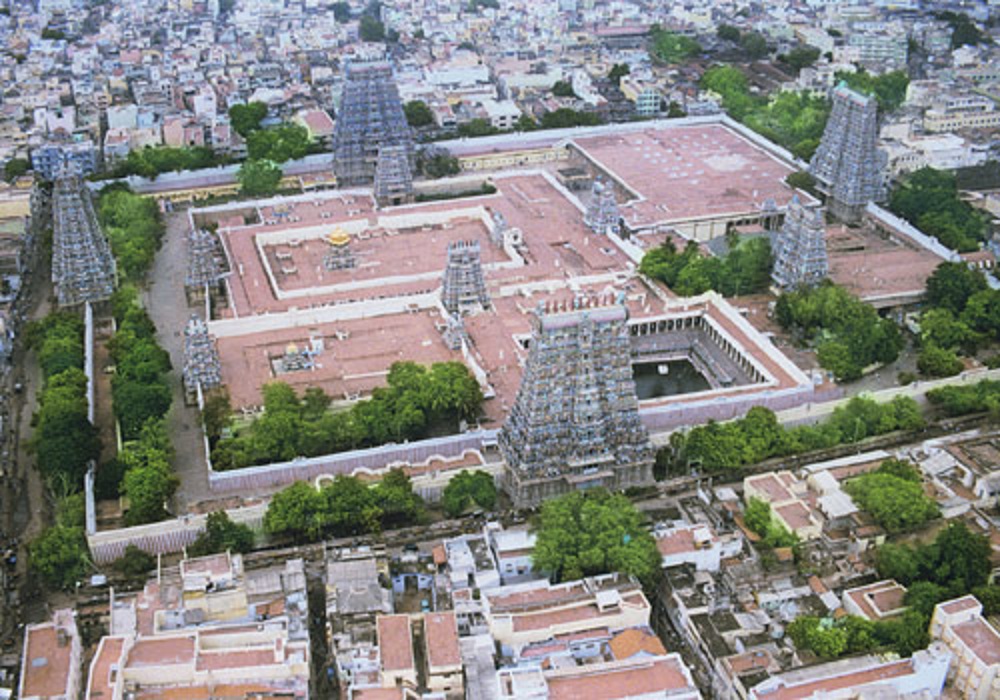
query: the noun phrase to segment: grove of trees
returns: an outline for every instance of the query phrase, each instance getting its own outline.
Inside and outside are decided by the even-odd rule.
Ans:
[[[237,175],[241,194],[252,197],[267,196],[276,193],[283,175],[281,168],[273,162],[265,160],[247,160],[240,168]]]
[[[936,502],[924,493],[920,471],[910,463],[894,459],[888,459],[881,464],[877,470],[849,480],[845,484],[844,489],[858,506],[872,515],[876,522],[890,533],[899,533],[920,528],[928,521],[939,516],[940,512]]]
[[[32,570],[39,574],[45,583],[52,588],[72,590],[76,582],[83,579],[91,565],[83,527],[56,525],[47,529],[29,545],[29,560]]]
[[[148,421],[162,418],[170,408],[172,394],[165,375],[171,370],[169,355],[158,343],[155,337],[156,329],[145,310],[136,304],[129,307],[118,321],[118,330],[107,345],[115,365],[115,372],[112,382],[112,400],[115,415],[119,422],[124,440],[137,439]]]
[[[1000,416],[1000,381],[983,380],[975,384],[969,385],[956,385],[941,387],[927,392],[927,400],[946,415],[952,417],[981,412],[989,412],[994,416]]]
[[[124,521],[130,526],[159,521],[169,517],[165,506],[179,485],[179,480],[170,467],[174,454],[164,420],[160,418],[149,418],[143,426],[138,438],[125,443],[117,459],[121,466],[123,477],[120,487],[121,494],[129,500]]]
[[[87,379],[82,368],[84,357],[83,323],[78,317],[67,312],[56,312],[30,325],[26,331],[28,345],[37,351],[44,381],[44,385],[38,399],[38,408],[34,418],[35,428],[31,443],[40,471],[50,484],[60,484],[62,491],[71,493],[81,489],[89,461],[98,458],[100,451],[100,442],[95,428],[88,419],[87,400]]]
[[[463,364],[458,362],[436,363],[428,367],[411,362],[397,362],[392,365],[387,376],[387,386],[374,389],[371,399],[358,402],[348,410],[333,412],[329,410],[331,399],[319,388],[308,388],[300,398],[291,387],[281,382],[272,382],[263,388],[265,413],[237,435],[219,440],[212,451],[212,459],[215,469],[229,469],[292,459],[298,456],[312,456],[384,444],[388,442],[420,439],[434,432],[454,432],[460,420],[472,420],[478,415],[483,396],[478,383]]]
[[[155,200],[137,195],[121,184],[112,184],[102,189],[97,201],[96,211],[100,223],[109,240],[120,271],[128,280],[139,281],[145,277],[161,244],[165,227]]]
[[[634,575],[644,582],[650,582],[660,569],[661,558],[653,538],[644,524],[642,515],[623,494],[609,494],[602,489],[585,492],[574,492],[544,502],[537,523],[537,538],[533,556],[533,564],[535,569],[549,574],[554,581],[563,581],[612,572]]]
[[[666,30],[654,25],[650,32],[650,52],[653,57],[665,63],[679,63],[701,52],[701,46],[697,41],[687,36]]]
[[[353,476],[339,475],[329,484],[318,490],[306,482],[297,482],[281,491],[272,498],[264,519],[265,530],[271,534],[288,536],[299,542],[315,541],[324,537],[339,537],[380,532],[384,529],[415,524],[424,514],[424,502],[413,492],[409,477],[400,469],[392,469],[376,485],[370,485]]]
[[[793,332],[799,339],[816,345],[819,365],[832,372],[837,381],[847,381],[859,378],[865,367],[874,364],[885,364],[895,361],[903,345],[903,339],[896,324],[891,320],[881,318],[873,307],[861,301],[842,288],[827,282],[815,288],[799,290],[782,294],[776,303],[775,316],[782,327]]]
[[[881,112],[892,112],[899,108],[905,100],[909,79],[907,72],[900,70],[887,72],[877,76],[866,72],[862,67],[854,72],[838,72],[834,78],[839,82],[844,82],[852,89],[863,94],[876,96]]]
[[[673,474],[686,474],[693,465],[705,471],[730,470],[772,458],[854,443],[869,437],[897,430],[916,430],[923,427],[924,421],[916,402],[908,397],[898,397],[882,405],[868,398],[855,397],[844,406],[836,408],[830,418],[818,424],[786,428],[778,423],[774,413],[765,407],[752,407],[743,419],[721,423],[710,421],[685,433],[673,433],[668,450],[673,455],[666,469]]]
[[[668,239],[662,246],[646,252],[640,265],[640,271],[649,277],[662,281],[680,296],[692,296],[713,289],[726,296],[758,293],[766,290],[770,283],[770,274],[773,261],[769,243],[766,238],[741,239],[734,234],[729,237],[730,249],[728,254],[723,257],[707,257],[701,254],[699,245],[690,240],[682,252],[678,252],[672,240]]]
[[[949,172],[924,167],[907,176],[891,193],[889,207],[892,212],[907,220],[921,231],[938,239],[942,244],[959,252],[971,252],[977,250],[980,242],[984,241],[988,235],[988,224],[983,214],[959,198],[956,176]]]
[[[130,151],[126,157],[111,169],[111,177],[125,177],[131,174],[153,179],[160,174],[169,172],[207,168],[221,165],[227,162],[226,158],[215,153],[210,147],[199,146],[174,147],[170,146],[149,146]]]

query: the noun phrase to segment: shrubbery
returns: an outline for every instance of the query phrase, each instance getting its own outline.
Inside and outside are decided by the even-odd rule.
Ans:
[[[495,506],[497,499],[497,490],[492,476],[486,472],[462,470],[460,473],[451,478],[443,492],[442,499],[443,508],[450,517],[456,517],[460,515],[473,503],[482,508],[490,510]]]
[[[464,365],[458,362],[436,363],[429,368],[410,362],[397,362],[392,365],[387,377],[388,387],[374,389],[371,399],[357,402],[348,410],[333,413],[329,410],[331,399],[321,389],[309,388],[301,398],[286,383],[274,382],[264,386],[264,414],[237,436],[218,440],[212,453],[213,466],[217,469],[230,469],[293,459],[298,456],[313,456],[384,444],[388,442],[420,439],[436,431],[455,431],[460,420],[473,420],[478,414],[483,397],[479,385]]]
[[[832,283],[824,283],[818,287],[785,293],[779,297],[775,310],[776,319],[783,328],[794,331],[800,338],[815,343],[820,365],[833,373],[838,382],[859,378],[866,366],[878,363],[885,364],[895,361],[904,343],[895,322],[880,318],[875,309]]]
[[[866,438],[897,430],[915,430],[923,427],[924,422],[916,403],[908,397],[898,397],[886,404],[879,404],[870,399],[855,397],[844,406],[836,408],[831,417],[819,424],[786,428],[778,424],[774,412],[762,407],[751,408],[744,419],[723,423],[711,421],[705,425],[696,427],[685,434],[676,433],[672,436],[670,449],[673,453],[671,469],[674,473],[687,473],[689,465],[700,465],[701,469],[709,471],[732,469],[760,462],[770,458],[829,448],[837,445],[857,442]]]
[[[640,271],[645,275],[663,282],[680,296],[694,296],[713,289],[726,296],[763,292],[769,287],[772,258],[769,242],[766,238],[746,239],[730,236],[730,252],[723,258],[702,256],[697,243],[690,241],[682,252],[678,252],[672,240],[668,239],[664,244],[646,253],[640,265]]]
[[[214,167],[224,164],[226,159],[215,154],[211,148],[204,146],[177,147],[165,146],[148,147],[130,151],[125,159],[117,164],[111,171],[111,177],[121,177],[136,175],[148,178],[154,178],[159,174],[176,171],[191,170]]]
[[[376,485],[370,486],[356,477],[340,475],[330,484],[318,490],[306,482],[296,482],[275,495],[270,502],[264,521],[264,527],[269,533],[290,536],[300,542],[317,540],[326,537],[338,537],[379,532],[383,529],[413,524],[423,515],[424,505],[420,497],[413,493],[409,477],[400,469],[393,469]]]

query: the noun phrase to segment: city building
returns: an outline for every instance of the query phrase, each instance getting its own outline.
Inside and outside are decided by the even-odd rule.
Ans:
[[[32,148],[31,153],[32,168],[38,175],[47,180],[53,180],[65,174],[83,177],[92,173],[96,170],[97,157],[94,144],[88,140],[77,142],[49,142]]]
[[[26,700],[75,700],[79,697],[81,677],[82,648],[76,622],[76,613],[70,609],[55,610],[51,622],[30,624],[25,627],[24,647],[22,652],[20,678],[17,697]]]
[[[940,603],[935,608],[930,627],[931,639],[940,640],[955,656],[948,675],[950,684],[965,700],[986,700],[1000,696],[1000,632],[982,614],[982,605],[974,596],[969,595]]]

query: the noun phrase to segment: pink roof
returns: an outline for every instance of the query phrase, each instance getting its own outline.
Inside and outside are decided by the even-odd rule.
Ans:
[[[874,620],[899,612],[904,609],[903,599],[907,589],[893,580],[880,581],[860,588],[850,590],[845,593],[864,613],[869,619]]]
[[[578,700],[584,698],[598,698],[606,700],[639,696],[673,690],[693,689],[675,657],[660,657],[643,664],[630,664],[623,667],[606,671],[588,671],[584,665],[576,675],[548,677],[549,700]]]
[[[424,617],[425,633],[429,666],[433,668],[440,668],[461,665],[461,659],[456,619],[454,612],[444,612],[442,613],[429,613]]]
[[[381,660],[381,666],[384,671],[401,671],[414,668],[414,660],[409,616],[400,614],[398,615],[382,615],[377,618],[377,634]]]
[[[110,700],[112,696],[113,686],[110,675],[112,665],[117,664],[120,668],[125,642],[124,637],[117,637],[107,636],[102,638],[90,669],[90,676],[87,694],[88,700]]]
[[[24,668],[24,676],[21,680],[23,697],[37,696],[44,697],[61,695],[65,693],[70,677],[71,642],[59,645],[59,635],[54,624],[49,623],[42,626],[29,629],[26,633]]]
[[[945,613],[950,615],[977,607],[980,603],[974,596],[968,595],[960,598],[956,599],[940,604],[940,606]]]
[[[139,638],[129,652],[126,667],[139,667],[184,664],[193,664],[195,659],[195,636],[182,636],[180,637],[152,638]]]
[[[779,503],[794,498],[793,494],[788,490],[782,481],[776,474],[771,473],[752,477],[747,481],[754,489],[765,493],[770,503]]]
[[[758,700],[803,700],[807,698],[812,698],[824,692],[830,693],[834,691],[852,688],[858,688],[881,681],[913,674],[912,662],[907,659],[856,672],[814,680],[810,680],[794,685],[777,688],[770,692],[757,692]]]
[[[805,505],[800,502],[793,502],[788,504],[776,507],[775,510],[788,525],[794,530],[798,530],[801,528],[811,526],[813,522],[810,517],[810,511]]]
[[[952,630],[973,653],[985,664],[989,666],[1000,664],[1000,633],[981,617],[975,617],[967,621],[953,626]]]

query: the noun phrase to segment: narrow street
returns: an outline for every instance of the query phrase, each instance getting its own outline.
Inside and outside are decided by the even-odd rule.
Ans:
[[[178,210],[165,216],[167,231],[162,248],[157,253],[154,265],[149,275],[150,284],[145,293],[144,303],[158,330],[157,340],[169,353],[173,369],[168,378],[173,394],[173,403],[167,418],[167,426],[175,452],[174,469],[181,481],[175,496],[174,513],[185,514],[190,507],[209,498],[205,453],[198,408],[185,405],[181,378],[184,350],[184,328],[193,311],[188,307],[185,295],[184,282],[187,263],[185,234],[187,225],[187,210]]]

